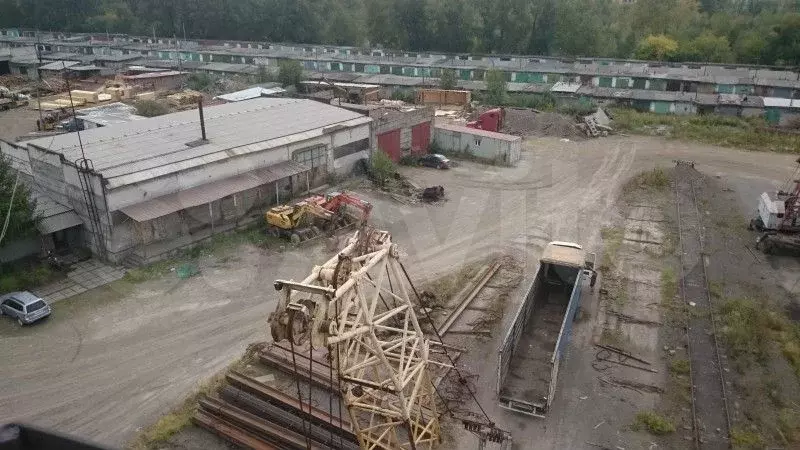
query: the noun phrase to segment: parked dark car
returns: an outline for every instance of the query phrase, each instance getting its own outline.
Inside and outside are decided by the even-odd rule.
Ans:
[[[429,154],[424,156],[419,159],[419,164],[423,166],[436,168],[439,169],[445,169],[450,168],[450,160],[443,155],[439,154]]]
[[[0,296],[0,315],[6,315],[16,319],[20,326],[30,324],[51,315],[51,307],[42,299],[29,292],[14,292]]]

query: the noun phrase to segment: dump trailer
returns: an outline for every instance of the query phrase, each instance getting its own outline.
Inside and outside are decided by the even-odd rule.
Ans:
[[[587,255],[580,245],[567,242],[550,242],[544,249],[535,277],[530,285],[499,350],[497,392],[501,408],[537,417],[544,418],[553,400],[558,378],[559,366],[569,340],[573,321],[579,308],[582,288],[586,279],[592,280],[594,275],[594,254]]]

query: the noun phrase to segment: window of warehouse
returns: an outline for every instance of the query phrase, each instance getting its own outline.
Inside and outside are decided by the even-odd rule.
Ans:
[[[318,146],[316,147],[295,151],[292,156],[293,160],[312,168],[321,166],[327,164],[327,149],[323,146]]]
[[[360,151],[367,150],[369,146],[369,139],[361,139],[338,147],[333,150],[333,155],[334,159],[336,159],[359,152]]]

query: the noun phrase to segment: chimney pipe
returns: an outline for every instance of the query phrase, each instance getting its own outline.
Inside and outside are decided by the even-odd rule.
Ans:
[[[206,134],[203,109],[202,97],[200,97],[198,101],[199,111],[200,120],[201,132],[201,137],[202,141],[206,141]]]

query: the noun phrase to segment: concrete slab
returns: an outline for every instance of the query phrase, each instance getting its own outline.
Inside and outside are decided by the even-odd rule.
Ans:
[[[65,279],[34,289],[33,292],[51,303],[62,300],[120,279],[125,275],[125,270],[118,267],[111,266],[96,260],[87,260],[78,262],[73,264]]]

